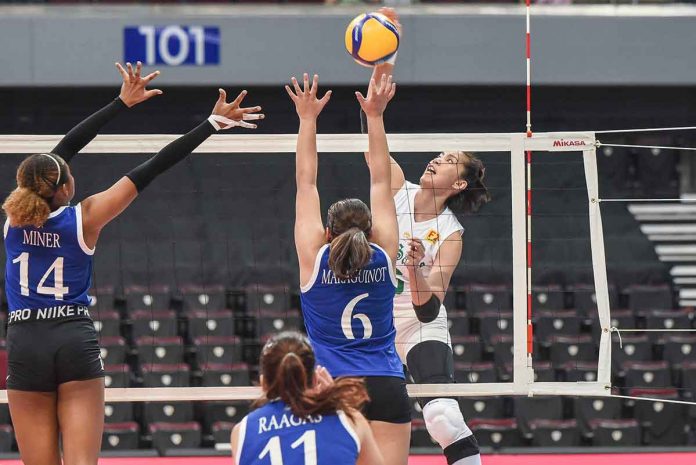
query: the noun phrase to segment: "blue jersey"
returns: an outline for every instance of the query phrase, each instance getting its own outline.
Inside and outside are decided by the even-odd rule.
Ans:
[[[51,213],[43,227],[37,228],[32,226],[20,227],[11,227],[8,220],[4,228],[6,258],[5,286],[10,312],[22,309],[34,309],[68,305],[89,306],[88,294],[91,284],[93,250],[87,247],[83,239],[81,205],[62,207]]]
[[[328,243],[318,253],[312,277],[307,285],[302,287],[301,302],[306,329],[316,355],[317,363],[326,367],[332,376],[394,376],[403,378],[403,367],[395,348],[395,329],[393,321],[393,303],[397,284],[392,262],[384,250],[372,243],[373,254],[369,264],[358,272],[353,278],[346,280],[338,279],[328,266],[329,248]]]
[[[323,415],[316,415],[304,418],[295,416],[283,401],[278,400],[269,403],[247,415],[240,423],[237,448],[235,452],[237,465],[326,465],[355,465],[360,449],[359,440],[350,422],[343,412]]]

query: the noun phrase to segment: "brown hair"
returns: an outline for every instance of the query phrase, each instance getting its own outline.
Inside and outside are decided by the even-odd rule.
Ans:
[[[372,223],[370,210],[365,203],[358,199],[345,199],[332,204],[328,211],[327,225],[331,238],[331,244],[328,264],[330,268],[339,279],[348,279],[354,276],[358,271],[369,263],[372,256],[372,249],[367,238],[370,234]]]
[[[339,378],[330,386],[319,391],[313,389],[315,361],[315,355],[306,337],[296,331],[275,334],[265,345],[262,351],[260,362],[260,370],[264,379],[265,395],[254,403],[254,407],[262,406],[274,399],[279,398],[288,405],[293,413],[300,418],[312,415],[333,413],[341,409],[349,416],[369,400],[363,381],[355,378]]]
[[[467,181],[467,187],[463,190],[449,197],[446,202],[446,206],[456,213],[475,213],[485,204],[491,200],[491,196],[483,181],[485,174],[485,167],[479,158],[471,153],[465,152],[458,152],[458,165],[463,165],[463,170],[460,174],[460,179]]]
[[[25,159],[18,168],[16,176],[17,188],[13,190],[3,203],[2,207],[10,221],[10,225],[14,227],[21,227],[28,226],[41,227],[49,217],[51,210],[50,204],[58,188],[67,181],[67,165],[61,157],[51,154],[33,154]]]

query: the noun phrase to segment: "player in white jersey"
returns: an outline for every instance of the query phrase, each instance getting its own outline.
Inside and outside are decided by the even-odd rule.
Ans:
[[[394,314],[397,350],[415,383],[453,383],[453,358],[445,308],[442,304],[453,273],[461,258],[463,228],[454,213],[473,213],[491,198],[483,182],[485,169],[481,161],[469,153],[457,151],[441,153],[428,164],[418,184],[408,182],[400,166],[392,159],[392,183],[399,226],[400,247],[397,257],[397,278],[399,282],[394,302]],[[477,442],[464,420],[456,400],[445,398],[423,400],[423,413],[429,433],[442,447],[449,465],[479,465],[481,461]],[[383,74],[392,75],[394,61],[375,66],[372,79],[379,80]],[[393,20],[401,32],[398,16],[394,10],[384,7],[381,12]]]

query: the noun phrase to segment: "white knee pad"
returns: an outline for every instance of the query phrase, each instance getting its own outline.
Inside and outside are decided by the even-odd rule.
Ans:
[[[429,433],[439,444],[444,449],[455,442],[473,434],[464,420],[458,404],[454,399],[435,399],[427,403],[423,409],[423,414],[427,429]]]

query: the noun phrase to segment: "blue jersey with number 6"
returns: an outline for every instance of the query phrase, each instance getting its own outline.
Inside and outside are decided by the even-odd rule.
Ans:
[[[317,415],[302,418],[293,414],[283,401],[278,400],[269,403],[250,413],[240,422],[237,449],[235,453],[237,465],[320,465],[324,464],[339,465],[355,465],[360,449],[359,440],[350,422],[344,413],[339,411],[333,414]]]
[[[51,213],[43,227],[37,228],[32,226],[20,227],[10,227],[9,220],[5,223],[4,230],[6,261],[5,286],[10,312],[21,309],[33,309],[64,305],[89,305],[88,291],[91,284],[93,250],[87,247],[83,239],[81,205],[62,207]]]
[[[375,244],[371,244],[373,253],[369,264],[350,279],[338,279],[328,266],[330,246],[326,244],[318,253],[311,280],[302,288],[301,300],[306,329],[316,356],[317,363],[326,367],[332,376],[393,376],[403,378],[403,368],[395,348],[395,329],[393,319],[393,302],[397,283],[391,259],[384,250]]]

